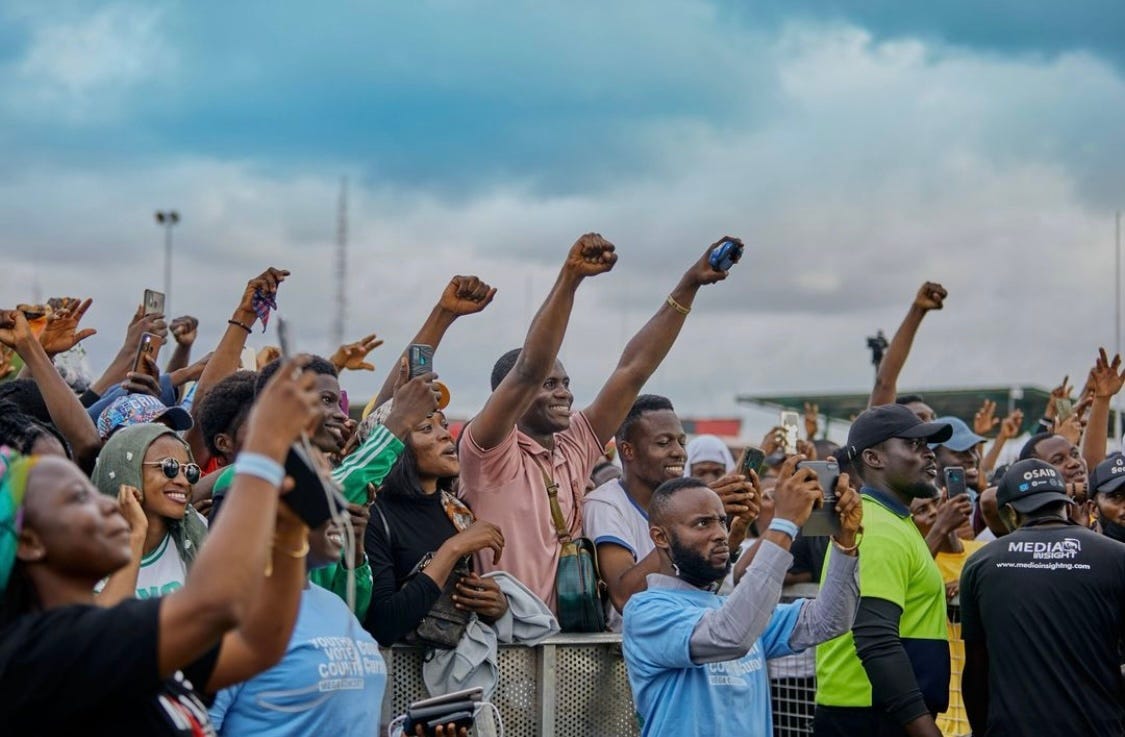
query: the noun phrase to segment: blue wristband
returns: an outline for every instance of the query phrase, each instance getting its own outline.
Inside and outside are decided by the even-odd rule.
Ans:
[[[266,481],[279,488],[283,483],[285,476],[284,467],[273,459],[262,454],[243,452],[237,456],[234,466],[234,473],[252,476]]]
[[[780,518],[774,518],[769,525],[768,530],[781,532],[789,535],[791,539],[795,539],[799,532],[799,527],[792,521]]]

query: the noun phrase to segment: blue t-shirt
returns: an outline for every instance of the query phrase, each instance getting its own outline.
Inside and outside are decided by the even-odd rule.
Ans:
[[[377,644],[338,596],[312,583],[302,594],[299,613],[287,651],[278,664],[247,681],[219,692],[209,713],[220,735],[262,735],[268,737],[319,735],[373,737],[380,734],[380,712],[387,679],[386,667]]]
[[[762,636],[742,659],[698,665],[691,660],[689,645],[692,633],[706,610],[719,608],[726,598],[703,590],[650,589],[630,597],[624,613],[623,650],[635,704],[642,722],[642,736],[665,735],[712,737],[772,737],[772,723],[767,660],[792,654],[789,641],[804,602],[781,604],[776,608]]]

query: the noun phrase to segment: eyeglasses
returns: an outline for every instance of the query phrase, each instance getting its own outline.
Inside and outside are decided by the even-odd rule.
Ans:
[[[175,479],[180,472],[182,467],[184,475],[189,484],[194,484],[198,482],[201,476],[201,469],[196,463],[181,463],[175,458],[169,457],[160,461],[148,462],[143,462],[142,466],[159,466],[165,476],[169,479]]]

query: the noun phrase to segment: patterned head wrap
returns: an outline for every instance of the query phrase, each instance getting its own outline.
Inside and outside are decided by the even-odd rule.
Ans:
[[[23,504],[27,487],[27,480],[31,470],[39,460],[37,456],[21,456],[6,446],[0,446],[0,595],[6,590],[15,562],[23,520]]]

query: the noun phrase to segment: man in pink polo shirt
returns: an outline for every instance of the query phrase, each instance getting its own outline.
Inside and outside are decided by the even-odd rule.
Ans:
[[[498,565],[493,565],[491,556],[476,556],[475,564],[480,573],[500,568],[517,577],[555,611],[555,579],[560,549],[550,512],[545,476],[558,483],[558,501],[572,536],[582,534],[581,503],[589,474],[644,385],[667,354],[678,335],[700,286],[724,280],[728,272],[712,268],[708,259],[712,246],[684,275],[650,321],[629,341],[616,368],[591,406],[573,414],[569,378],[557,357],[565,333],[577,288],[585,278],[612,270],[617,258],[614,246],[598,234],[585,234],[571,248],[554,286],[533,320],[522,348],[509,351],[498,360],[490,377],[493,392],[480,413],[466,426],[460,444],[460,493],[478,516],[502,528],[506,547]],[[718,242],[739,240],[726,236]]]

